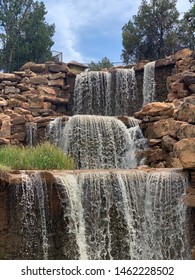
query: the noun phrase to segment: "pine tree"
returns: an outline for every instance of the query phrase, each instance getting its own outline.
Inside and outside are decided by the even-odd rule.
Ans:
[[[4,71],[9,72],[16,70],[23,64],[28,61],[38,62],[42,62],[46,60],[51,58],[51,47],[53,44],[52,37],[54,34],[55,28],[54,24],[50,25],[46,23],[45,19],[45,15],[47,14],[45,6],[43,2],[41,2],[30,0],[0,0],[0,32],[1,48],[0,52],[1,58],[1,67]]]

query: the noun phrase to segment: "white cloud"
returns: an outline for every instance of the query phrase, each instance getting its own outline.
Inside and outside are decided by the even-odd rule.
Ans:
[[[64,61],[76,60],[81,62],[90,61],[91,54],[84,54],[81,50],[80,42],[82,38],[90,38],[96,40],[98,44],[102,47],[102,43],[106,35],[111,38],[115,38],[117,37],[120,44],[122,40],[121,31],[122,26],[135,14],[137,14],[138,8],[141,3],[141,0],[138,1],[134,0],[56,0],[44,0],[48,12],[47,17],[47,22],[56,24],[56,30],[54,38],[55,43],[54,48],[58,51],[62,51],[64,56]],[[178,0],[177,5],[180,12],[184,12],[189,9],[190,5],[188,0]],[[110,53],[114,47],[110,46]],[[87,40],[84,44],[88,44]]]
[[[60,51],[63,51],[65,61],[76,60],[81,62],[84,60],[84,56],[79,52],[79,41],[83,33],[88,32],[98,33],[103,35],[107,34],[111,35],[120,32],[123,25],[131,16],[131,10],[135,13],[138,5],[136,1],[122,0],[98,0],[94,1],[84,0],[60,0],[56,1],[50,0],[45,0],[46,8],[48,12],[47,21],[56,25],[56,30],[54,38],[55,43],[54,48]]]

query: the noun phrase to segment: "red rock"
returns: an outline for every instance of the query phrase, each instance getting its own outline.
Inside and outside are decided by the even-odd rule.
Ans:
[[[0,73],[0,81],[20,81],[21,79],[22,78],[18,75],[10,73]]]
[[[46,68],[45,64],[37,64],[33,62],[29,62],[25,64],[20,68],[21,71],[29,69],[34,72],[36,73],[40,73],[44,71]]]
[[[57,79],[55,80],[50,80],[48,83],[49,86],[59,87],[63,87],[65,83],[64,80],[65,79]]]
[[[183,167],[183,168],[188,169],[195,169],[195,138],[190,138],[188,139],[183,139],[178,142],[175,146],[176,150],[176,153]]]
[[[46,77],[38,76],[34,76],[36,77],[31,77],[30,79],[30,83],[34,84],[35,85],[47,85],[48,83],[48,79]]]
[[[173,55],[171,56],[176,60],[178,60],[183,59],[192,55],[193,51],[189,50],[191,49],[186,48],[184,49],[182,49],[178,51]]]
[[[176,112],[174,117],[178,120],[187,122],[191,123],[195,123],[195,105],[192,104],[187,102],[182,103],[178,108],[178,111]]]
[[[166,116],[170,117],[173,115],[175,106],[171,103],[159,102],[152,102],[154,103],[149,103],[144,106],[141,111],[135,113],[134,116],[136,118],[142,119],[145,116]]]
[[[169,118],[171,119],[163,119],[156,122],[148,126],[147,131],[146,129],[146,134],[149,139],[156,138],[160,138],[167,135],[171,136],[174,138],[176,138],[177,132],[182,124],[184,124],[184,122],[173,120],[175,119]]]

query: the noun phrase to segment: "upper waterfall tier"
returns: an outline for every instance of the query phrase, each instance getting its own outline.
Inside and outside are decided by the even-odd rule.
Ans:
[[[136,83],[135,72],[133,68],[129,69],[117,69],[111,72],[96,71],[92,71],[84,72],[76,76],[74,95],[74,114],[82,114],[109,115],[107,116],[124,114],[129,115],[131,111],[131,108],[136,99],[136,95],[137,91]]]
[[[155,80],[155,61],[151,61],[153,62],[150,62],[145,65],[144,66],[144,70],[143,87],[143,106],[147,104],[155,101],[155,89],[156,85]]]

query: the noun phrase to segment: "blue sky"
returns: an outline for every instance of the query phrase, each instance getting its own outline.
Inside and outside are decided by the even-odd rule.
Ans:
[[[121,62],[120,56],[122,51],[122,39],[121,30],[124,25],[133,15],[137,13],[141,0],[62,0],[43,0],[46,6],[47,13],[46,20],[49,23],[55,23],[56,27],[56,31],[53,39],[55,43],[52,48],[52,49],[63,53],[63,61],[66,62],[73,60],[84,63],[88,63],[92,61],[98,62],[105,56],[109,58],[111,62]],[[177,0],[177,7],[180,13],[187,11],[190,7],[189,0]]]

